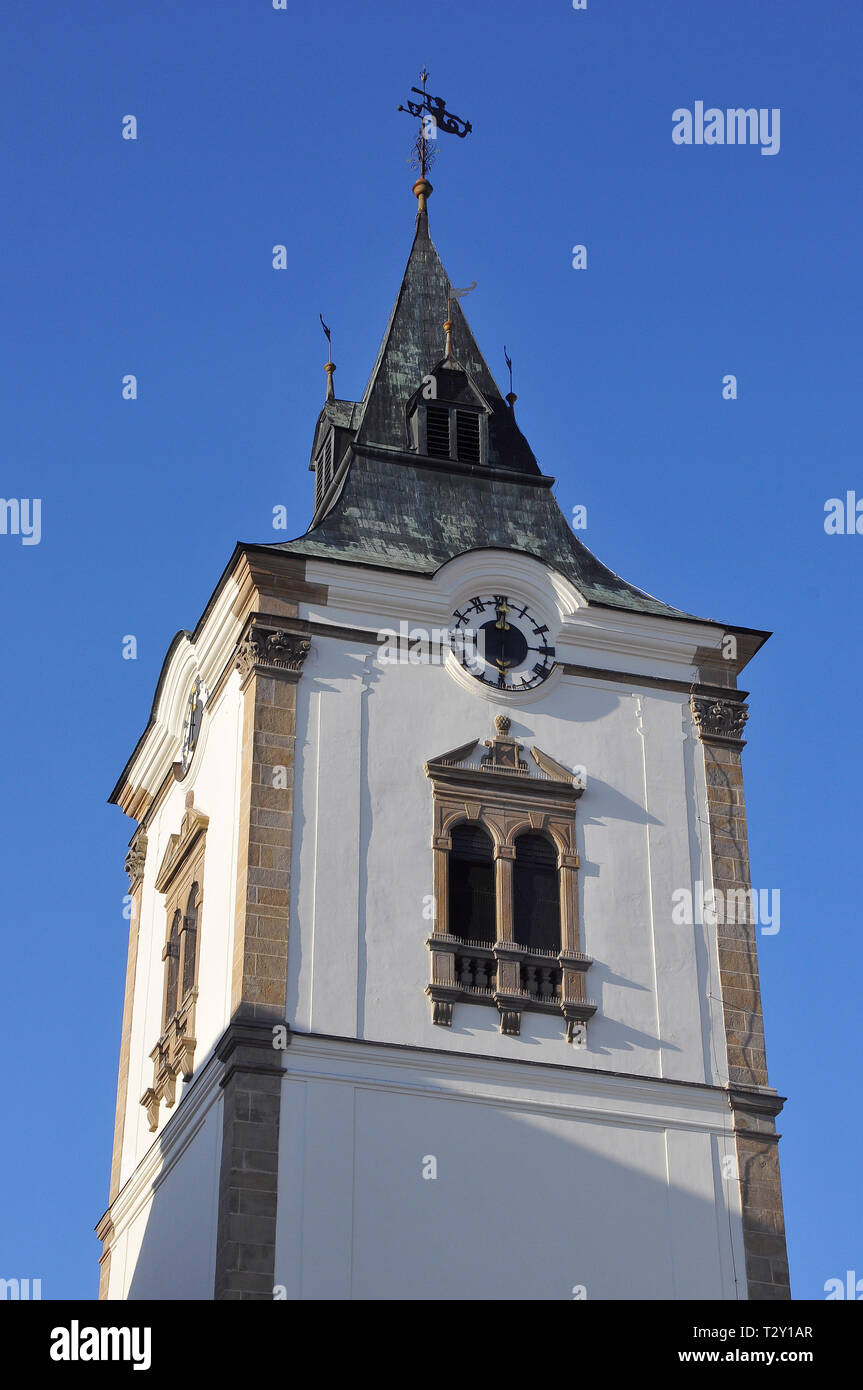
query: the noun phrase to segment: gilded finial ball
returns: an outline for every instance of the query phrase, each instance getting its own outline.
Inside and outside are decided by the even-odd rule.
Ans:
[[[511,725],[511,719],[507,716],[502,714],[495,717],[495,725],[499,736],[505,737],[509,732]]]

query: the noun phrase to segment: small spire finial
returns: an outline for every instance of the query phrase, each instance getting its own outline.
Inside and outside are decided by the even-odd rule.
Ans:
[[[506,346],[504,344],[504,356],[509,372],[510,386],[510,390],[505,398],[512,409],[514,409],[514,405],[517,399],[517,395],[513,392],[512,362],[507,352]]]
[[[446,336],[445,355],[445,362],[452,363],[452,345],[451,341],[452,321],[451,300],[459,300],[476,288],[477,283],[475,280],[470,286],[463,288],[456,288],[450,285],[448,289],[447,302],[447,318],[443,325]]]
[[[336,367],[332,359],[331,331],[324,321],[321,314],[319,313],[320,322],[328,342],[330,360],[325,365],[325,370],[327,377],[326,400],[329,401],[334,399],[334,390],[333,377]]]

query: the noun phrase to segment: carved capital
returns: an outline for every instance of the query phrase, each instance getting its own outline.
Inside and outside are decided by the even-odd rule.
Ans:
[[[143,877],[146,859],[148,839],[142,827],[133,836],[125,861],[125,870],[130,880],[130,892],[132,892]]]
[[[237,651],[236,663],[243,681],[247,680],[253,671],[258,671],[285,676],[291,679],[298,679],[304,662],[310,650],[311,642],[300,634],[284,630],[269,630],[253,625],[242,640]]]
[[[692,696],[690,702],[693,718],[698,728],[700,738],[704,741],[717,741],[742,747],[745,741],[742,737],[744,726],[748,718],[748,708],[743,702],[724,699],[716,699],[700,696]]]

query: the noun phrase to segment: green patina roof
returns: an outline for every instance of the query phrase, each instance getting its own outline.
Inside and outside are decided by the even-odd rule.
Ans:
[[[601,564],[574,535],[548,486],[527,485],[512,475],[487,476],[487,470],[456,472],[417,462],[406,465],[402,457],[387,458],[362,452],[354,454],[339,497],[323,521],[298,540],[282,544],[280,548],[309,557],[358,563],[431,575],[448,561],[466,552],[486,548],[509,550],[533,556],[555,568],[575,585],[589,602],[664,616],[688,616],[635,588]]]
[[[560,571],[592,603],[667,617],[691,617],[638,590],[600,563],[573,533],[513,416],[482,356],[457,300],[451,300],[452,346],[457,364],[467,371],[490,406],[488,467],[470,467],[422,458],[409,452],[405,408],[426,375],[441,364],[449,282],[428,230],[427,213],[418,214],[416,234],[399,292],[362,403],[332,402],[355,429],[351,457],[339,491],[325,515],[302,537],[277,547],[299,555],[429,574],[463,552],[494,547],[528,554]]]

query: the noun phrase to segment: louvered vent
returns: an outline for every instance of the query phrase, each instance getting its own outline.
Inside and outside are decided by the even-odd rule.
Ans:
[[[449,411],[445,408],[438,406],[429,406],[426,411],[427,451],[429,456],[441,458],[450,458],[449,420]]]
[[[467,463],[480,464],[480,425],[479,416],[471,412],[456,410],[456,426],[457,456],[458,460]]]
[[[331,432],[315,458],[315,508],[320,505],[332,479],[333,474],[334,434]]]

